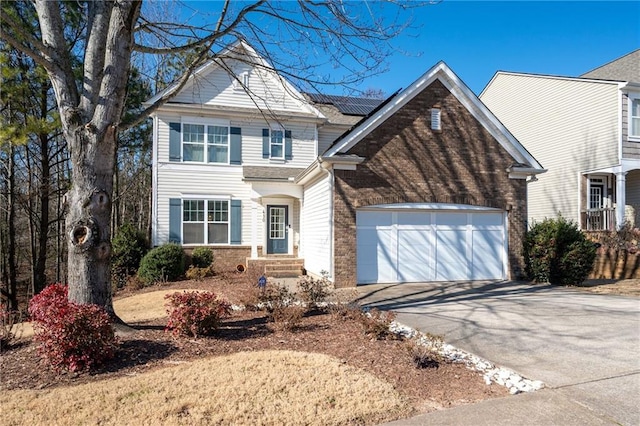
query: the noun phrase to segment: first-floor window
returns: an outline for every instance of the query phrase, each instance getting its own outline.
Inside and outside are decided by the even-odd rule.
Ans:
[[[225,244],[229,243],[229,200],[183,200],[183,244]]]

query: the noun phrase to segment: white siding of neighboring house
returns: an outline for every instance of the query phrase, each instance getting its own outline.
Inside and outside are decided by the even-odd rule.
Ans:
[[[559,211],[566,218],[579,222],[579,211],[586,206],[579,206],[579,177],[581,172],[612,166],[619,163],[620,135],[618,129],[619,94],[617,84],[538,76],[498,73],[479,97],[507,128],[542,165],[548,172],[537,177],[539,181],[528,184],[528,204],[529,220],[540,221],[548,217],[555,217]]]
[[[331,188],[331,177],[327,175],[304,187],[303,216],[301,234],[301,246],[305,260],[305,267],[308,272],[318,275],[323,271],[331,273],[332,241]]]
[[[229,107],[237,107],[256,108],[256,115],[259,116],[257,108],[267,111],[271,110],[293,112],[310,112],[297,97],[283,88],[282,81],[274,73],[254,68],[248,64],[235,61],[229,61],[230,67],[237,75],[248,71],[249,79],[249,90],[253,95],[253,99],[242,88],[234,88],[234,79],[227,71],[213,65],[206,71],[196,75],[191,80],[171,102],[177,103],[213,105]]]

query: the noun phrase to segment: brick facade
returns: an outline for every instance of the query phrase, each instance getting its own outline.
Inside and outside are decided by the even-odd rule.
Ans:
[[[214,261],[213,265],[216,272],[228,272],[236,270],[237,265],[246,265],[246,259],[251,255],[251,247],[246,246],[222,247],[208,246],[213,251]],[[191,254],[194,248],[188,246],[184,248],[187,257],[186,262],[188,266],[191,262]]]
[[[337,287],[356,286],[356,209],[369,205],[395,203],[454,203],[498,208],[508,212],[509,271],[512,278],[520,277],[525,265],[521,254],[522,242],[526,228],[527,209],[526,202],[526,182],[522,179],[509,179],[506,169],[514,163],[514,159],[473,116],[440,81],[436,80],[347,152],[367,159],[354,170],[335,170],[334,212],[335,282]],[[433,131],[430,127],[430,108],[441,108],[441,131]]]

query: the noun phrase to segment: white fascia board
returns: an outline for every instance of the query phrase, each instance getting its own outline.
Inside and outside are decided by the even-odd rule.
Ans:
[[[324,157],[330,157],[341,152],[346,152],[397,111],[411,100],[433,81],[435,80],[436,73],[446,66],[444,62],[440,62],[430,69],[421,77],[404,90],[395,96],[395,98],[375,114],[370,117],[351,131],[347,137],[342,140],[339,144],[332,147],[325,153]]]
[[[447,67],[445,71],[446,78],[440,80],[450,91],[500,144],[516,161],[527,164],[532,168],[544,170],[540,164],[481,101],[452,70]]]
[[[339,144],[333,147],[324,156],[330,157],[339,153],[348,151],[360,141],[437,79],[441,81],[445,86],[490,133],[516,161],[527,164],[536,169],[544,169],[537,161],[515,138],[495,116],[445,63],[441,61],[429,70],[421,77],[400,93],[390,103],[357,127]]]
[[[397,210],[401,211],[410,210],[427,210],[432,211],[447,210],[470,211],[495,212],[503,211],[503,209],[490,207],[448,203],[396,203],[392,204],[371,205],[364,207],[358,208],[358,211],[369,211],[392,210]]]
[[[193,104],[177,103],[166,103],[159,108],[154,114],[162,113],[169,114],[173,113],[182,116],[202,116],[214,114],[221,117],[228,117],[232,121],[236,120],[242,115],[255,115],[257,108],[237,107],[227,107],[219,105]],[[265,116],[276,116],[281,119],[307,123],[311,121],[315,123],[324,123],[326,119],[315,116],[309,113],[296,111],[284,111],[272,109],[269,113],[265,111]]]

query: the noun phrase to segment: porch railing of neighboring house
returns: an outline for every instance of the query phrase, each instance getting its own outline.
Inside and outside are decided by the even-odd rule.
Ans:
[[[581,216],[581,221],[582,229],[589,231],[611,231],[615,230],[615,208],[600,208],[596,209],[591,209],[583,210]]]

